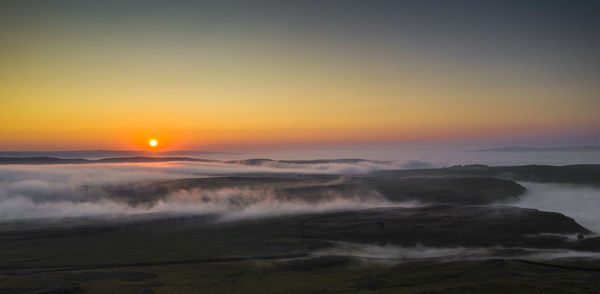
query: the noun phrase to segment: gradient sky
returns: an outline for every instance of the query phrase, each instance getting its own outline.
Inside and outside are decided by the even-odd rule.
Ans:
[[[291,1],[1,1],[0,10],[0,150],[79,149],[144,149],[149,138],[157,138],[164,149],[238,149],[280,145],[304,145],[330,143],[480,140],[506,141],[553,140],[562,146],[582,142],[600,143],[600,1]]]

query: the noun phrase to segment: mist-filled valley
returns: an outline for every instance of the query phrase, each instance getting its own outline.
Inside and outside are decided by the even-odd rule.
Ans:
[[[286,288],[281,282],[295,283],[300,279],[329,279],[328,289],[334,292],[403,291],[410,293],[438,290],[466,293],[490,290],[514,271],[524,275],[510,283],[516,289],[526,289],[547,274],[553,275],[558,286],[564,280],[577,280],[583,289],[597,289],[598,261],[600,257],[600,217],[596,210],[600,205],[600,165],[541,165],[507,166],[465,165],[438,167],[416,159],[402,162],[358,159],[273,160],[263,159],[204,160],[184,157],[126,157],[78,160],[65,163],[59,157],[1,158],[0,174],[0,267],[3,278],[0,286],[9,292],[74,293],[98,289],[97,283],[104,283],[104,291],[179,292],[212,285],[210,292],[246,291],[250,289]],[[567,289],[550,284],[542,290],[555,291]],[[406,266],[419,270],[406,276]],[[313,289],[323,289],[323,283],[315,283]],[[175,279],[171,271],[180,272]]]
[[[600,1],[354,0],[254,0],[140,1],[0,0],[0,294],[171,294],[190,293],[340,294],[344,293],[463,294],[600,293],[600,16]]]

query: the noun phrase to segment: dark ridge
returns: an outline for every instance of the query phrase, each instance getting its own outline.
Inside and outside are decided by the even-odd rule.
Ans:
[[[293,254],[270,255],[262,256],[249,256],[227,257],[217,257],[177,260],[171,260],[148,262],[122,263],[99,264],[93,265],[61,265],[55,266],[37,267],[33,270],[24,272],[27,274],[52,272],[73,271],[112,268],[135,267],[143,267],[163,265],[197,264],[200,263],[218,263],[242,261],[253,260],[269,260],[288,259],[309,257],[309,253],[295,253]],[[29,269],[29,267],[21,267],[11,266],[6,269],[15,270]],[[23,274],[23,272],[15,273],[16,274]],[[1,266],[0,269],[4,269]]]
[[[200,159],[188,157],[120,157],[116,158],[106,158],[95,160],[93,162],[105,163],[134,162],[154,162],[175,161],[179,161],[202,162],[215,162],[215,160]]]
[[[381,200],[381,197],[393,202],[417,201],[423,203],[449,204],[460,205],[476,205],[515,201],[526,191],[524,187],[513,181],[486,177],[431,177],[417,178],[387,177],[341,177],[337,175],[308,175],[300,177],[279,177],[273,176],[264,176],[193,178],[153,181],[130,182],[125,184],[96,186],[87,185],[82,188],[84,192],[93,192],[99,189],[104,192],[102,196],[134,206],[143,205],[152,205],[157,201],[176,191],[189,190],[195,189],[207,192],[228,188],[273,192],[274,198],[284,201],[300,201],[308,203],[316,203],[340,198],[368,200]]]
[[[261,159],[254,159],[238,160],[224,161],[204,159],[189,157],[164,157],[142,156],[116,157],[112,157],[97,159],[73,158],[62,158],[54,157],[38,156],[36,157],[0,157],[0,164],[68,164],[91,163],[118,163],[123,162],[127,163],[144,162],[184,161],[195,162],[221,162],[233,164],[238,164],[255,166],[262,165],[266,163],[299,164],[313,164],[336,163],[348,163],[371,162],[380,162],[361,159],[328,159],[306,160],[283,160]]]
[[[382,176],[405,177],[445,177],[449,176],[460,177],[470,176],[483,177],[490,177],[520,181],[555,183],[586,184],[600,186],[600,164],[585,164],[583,165],[571,165],[561,166],[539,165],[509,166],[462,165],[436,169],[377,171],[373,172],[372,175]]]
[[[462,207],[444,206],[414,208],[380,208],[351,211],[330,212],[227,222],[213,222],[204,217],[171,217],[125,222],[97,222],[71,230],[60,225],[47,227],[43,229],[13,231],[9,239],[1,237],[0,251],[14,254],[0,262],[0,271],[4,273],[22,269],[58,270],[68,268],[80,270],[103,267],[141,266],[155,264],[214,262],[257,259],[262,258],[302,257],[315,251],[335,246],[335,242],[345,242],[412,247],[420,245],[434,247],[490,247],[576,249],[580,241],[572,241],[557,237],[551,238],[539,234],[545,233],[568,234],[588,234],[592,233],[570,218],[558,213],[504,206],[495,207],[475,206]],[[48,259],[22,261],[24,253],[35,248],[44,248],[43,256],[51,256],[56,262],[48,263]],[[115,252],[114,256],[103,256],[105,252]],[[587,251],[599,252],[600,248],[594,247]],[[75,247],[62,246],[74,241]],[[90,234],[81,235],[85,229],[90,229]],[[66,234],[59,234],[67,229]]]
[[[583,146],[561,147],[538,147],[516,146],[509,147],[493,148],[487,149],[483,149],[473,150],[473,152],[600,152],[600,146]]]
[[[270,162],[275,162],[274,160],[270,159],[248,159],[244,160],[237,160],[225,161],[225,163],[237,164],[250,165],[262,165],[263,163]]]
[[[372,162],[385,163],[380,161],[373,161],[364,159],[354,158],[329,159],[302,160],[278,160],[258,158],[256,159],[234,160],[229,161],[225,161],[225,163],[230,163],[246,165],[261,165],[267,163],[297,164],[315,164],[338,163],[353,163],[368,162]]]
[[[72,150],[50,151],[0,151],[0,157],[45,157],[68,158],[97,158],[120,157],[152,156],[166,157],[171,156],[197,156],[201,154],[235,154],[228,152],[206,151],[180,150],[164,151],[129,150],[105,150],[99,149],[97,150]]]
[[[150,162],[184,161],[195,162],[214,162],[215,160],[200,159],[188,157],[121,157],[97,159],[89,159],[77,158],[69,159],[65,158],[43,157],[0,157],[0,164],[74,164],[97,163],[127,163]]]
[[[596,272],[600,272],[600,268],[587,268],[575,266],[571,266],[565,265],[555,264],[545,263],[527,260],[521,259],[513,259],[513,261],[528,264],[540,266],[551,267],[569,270],[585,271]]]
[[[94,162],[91,160],[83,159],[79,158],[73,159],[68,159],[49,157],[0,157],[0,164],[70,164],[87,163]]]
[[[349,163],[370,162],[378,162],[364,159],[354,158],[343,158],[341,159],[327,159],[305,160],[280,160],[278,161],[282,163],[297,164],[314,164],[333,163]]]

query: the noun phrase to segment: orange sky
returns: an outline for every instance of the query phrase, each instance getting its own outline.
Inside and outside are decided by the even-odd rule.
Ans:
[[[435,50],[422,50],[407,36],[404,45],[386,46],[376,42],[356,42],[369,36],[361,36],[347,43],[331,40],[315,32],[309,34],[275,33],[258,28],[247,29],[237,24],[207,28],[178,23],[170,17],[150,19],[140,16],[135,25],[124,23],[128,19],[118,15],[88,21],[70,14],[60,19],[32,14],[6,24],[0,32],[8,45],[0,51],[0,149],[145,149],[150,138],[159,139],[161,149],[226,148],[263,145],[416,140],[443,140],[484,136],[547,132],[556,129],[599,129],[598,84],[585,80],[566,79],[562,73],[556,73],[511,59],[478,61],[453,57]],[[383,34],[374,39],[381,42],[388,41]]]

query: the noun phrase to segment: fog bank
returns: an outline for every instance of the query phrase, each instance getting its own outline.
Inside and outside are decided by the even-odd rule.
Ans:
[[[173,162],[171,163],[132,164],[56,165],[17,165],[0,167],[0,220],[10,220],[40,218],[82,217],[93,216],[114,217],[137,214],[175,214],[179,215],[202,214],[217,214],[223,220],[291,214],[384,207],[413,207],[419,204],[415,202],[392,203],[374,191],[362,191],[356,195],[345,193],[344,195],[333,193],[326,198],[318,201],[311,201],[298,197],[293,199],[277,197],[274,190],[269,187],[253,188],[185,189],[178,189],[166,195],[135,205],[128,201],[127,195],[111,194],[101,187],[108,185],[113,186],[136,184],[147,185],[156,180],[223,175],[246,172],[255,173],[282,171],[282,168],[245,166],[217,163],[201,163]],[[348,167],[328,164],[323,170],[327,173]],[[313,171],[314,166],[310,165],[303,172]],[[362,171],[364,167],[358,166],[353,168]],[[288,169],[297,172],[298,168]]]
[[[547,184],[524,182],[519,183],[526,187],[528,191],[522,196],[520,201],[513,205],[525,208],[533,208],[546,211],[559,212],[574,219],[580,224],[592,231],[596,233],[600,233],[600,189],[587,186],[559,184]]]
[[[552,260],[566,258],[583,258],[600,259],[600,252],[577,251],[565,249],[552,249],[509,247],[494,247],[484,248],[462,247],[441,248],[418,245],[414,247],[402,247],[389,244],[383,245],[368,244],[344,242],[335,242],[334,247],[321,250],[314,252],[313,255],[318,256],[345,256],[359,258],[370,261],[386,263],[394,263],[406,261],[425,259],[436,259],[448,261],[459,260],[474,260],[504,258],[512,258],[534,260]]]

